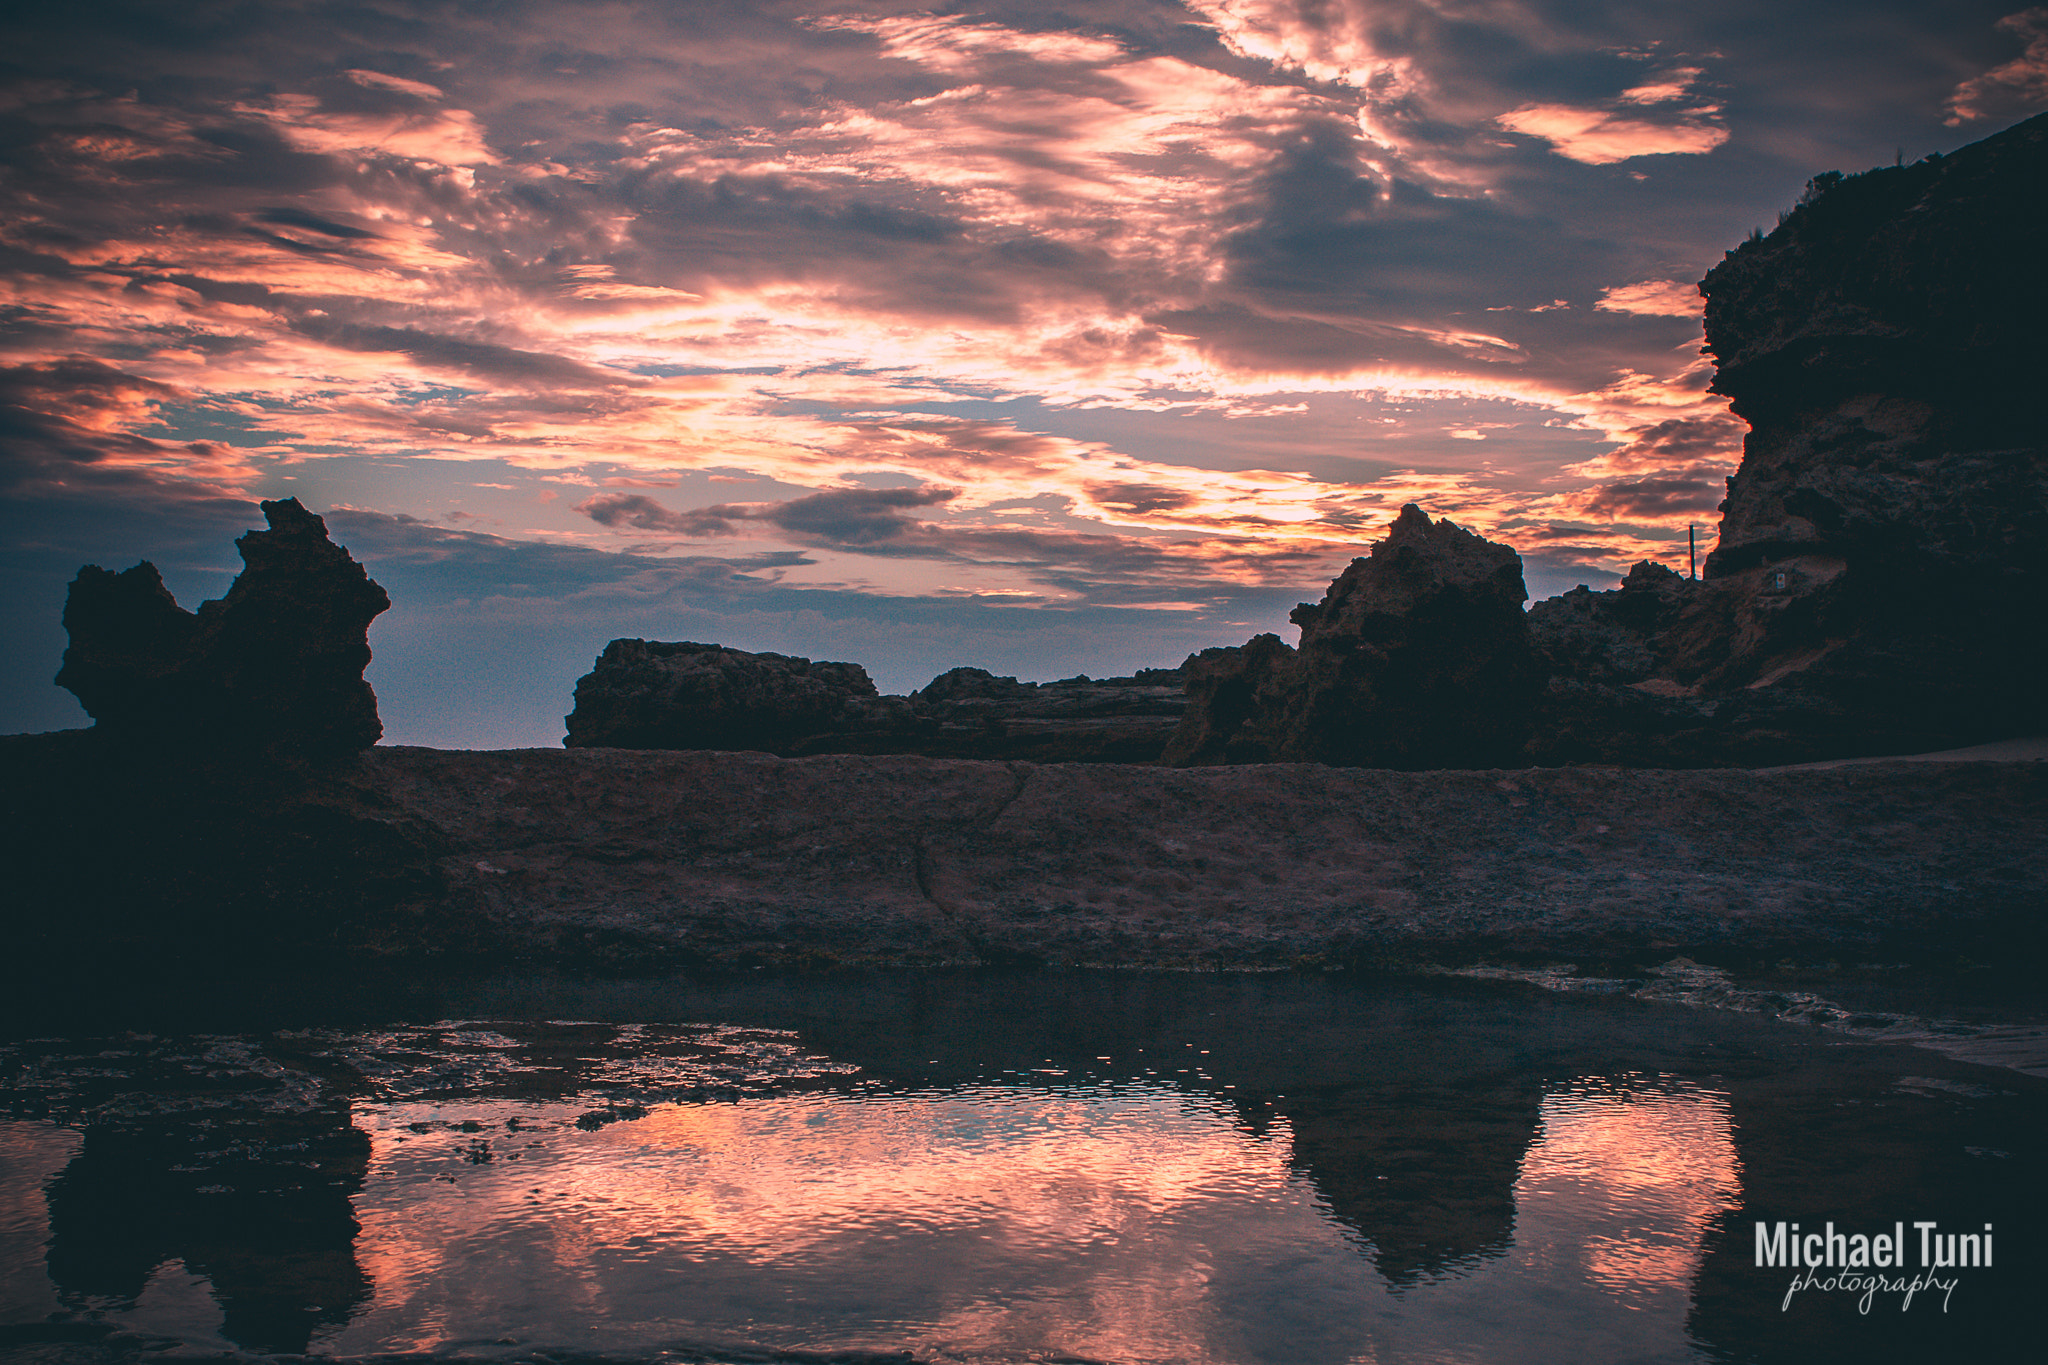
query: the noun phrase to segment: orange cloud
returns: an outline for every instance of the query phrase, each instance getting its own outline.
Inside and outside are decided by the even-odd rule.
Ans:
[[[1727,129],[1707,121],[1713,109],[1691,111],[1693,116],[1670,123],[1656,123],[1595,108],[1558,104],[1528,104],[1497,117],[1498,126],[1547,141],[1558,154],[1591,165],[1606,165],[1646,155],[1708,153],[1728,140]]]
[[[1992,116],[2034,111],[2048,104],[2048,8],[2035,7],[1998,19],[1995,27],[2020,39],[2024,45],[2024,54],[1960,84],[1949,98],[1946,122],[1950,127]]]
[[[1671,280],[1650,280],[1632,284],[1613,286],[1603,290],[1596,309],[1639,315],[1689,317],[1699,315],[1703,307],[1703,300],[1695,283]]]

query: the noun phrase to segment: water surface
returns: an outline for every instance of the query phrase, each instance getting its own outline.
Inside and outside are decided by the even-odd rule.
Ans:
[[[1050,973],[918,973],[611,982],[504,976],[358,992],[328,984],[257,998],[162,999],[43,1013],[0,1050],[0,1315],[15,1342],[110,1339],[121,1349],[528,1358],[570,1352],[626,1360],[752,1358],[777,1352],[908,1352],[916,1360],[1188,1362],[1991,1359],[2032,1339],[2048,1084],[2033,1076],[1758,1016],[1488,982]],[[1959,1232],[1997,1225],[1995,1264],[1939,1274],[1957,1285],[1941,1298],[1805,1293],[1781,1310],[1790,1272],[1753,1265],[1756,1219],[1873,1232],[1924,1219]]]

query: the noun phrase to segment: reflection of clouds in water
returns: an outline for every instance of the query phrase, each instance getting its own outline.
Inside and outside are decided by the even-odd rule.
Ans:
[[[1470,1160],[1470,1127],[1416,1133],[1417,1111],[1402,1104],[1341,1110],[1361,1130],[1336,1169],[1298,1173],[1297,1131],[1283,1115],[1260,1136],[1214,1098],[1130,1085],[1047,1088],[1005,1084],[905,1094],[868,1087],[590,1110],[594,1093],[456,1096],[431,1086],[356,1107],[349,1135],[369,1130],[369,1164],[351,1205],[361,1227],[346,1264],[371,1295],[288,1300],[346,1304],[347,1322],[305,1320],[323,1354],[434,1350],[497,1340],[639,1358],[673,1344],[914,1351],[923,1356],[1005,1359],[1064,1355],[1113,1360],[1317,1364],[1365,1359],[1527,1359],[1687,1358],[1686,1316],[1708,1226],[1738,1200],[1738,1169],[1726,1097],[1685,1082],[1632,1074],[1567,1082],[1530,1105],[1522,1161],[1499,1172],[1513,1183],[1514,1233],[1497,1254],[1421,1282],[1392,1286],[1325,1205],[1327,1178],[1373,1181],[1396,1150],[1381,1128]],[[250,1311],[315,1284],[286,1273],[267,1297],[221,1256],[163,1263],[122,1321],[213,1343],[211,1290]],[[544,1042],[579,1074],[621,1062],[573,1026],[549,1026]],[[83,1179],[79,1152],[40,1125],[13,1125],[48,1142],[37,1169]],[[739,1039],[781,1068],[788,1037],[752,1032]],[[464,1034],[461,1050],[510,1051],[488,1036]],[[637,1042],[670,1049],[686,1040],[655,1030]],[[1439,1221],[1414,1235],[1438,1243],[1454,1225]],[[670,1059],[694,1076],[704,1057]],[[234,1179],[208,1168],[183,1181]]]
[[[1284,1120],[1256,1138],[1226,1108],[1196,1097],[1138,1089],[990,1086],[933,1095],[766,1095],[735,1104],[658,1105],[644,1117],[583,1132],[567,1107],[494,1102],[395,1105],[360,1116],[376,1130],[373,1176],[358,1203],[358,1254],[378,1287],[368,1313],[318,1344],[327,1353],[432,1348],[472,1337],[629,1352],[678,1341],[803,1349],[894,1349],[1011,1357],[1045,1351],[1124,1361],[1313,1361],[1487,1350],[1514,1339],[1540,1360],[1666,1352],[1679,1341],[1707,1226],[1738,1198],[1737,1164],[1725,1096],[1684,1083],[1627,1076],[1552,1089],[1515,1185],[1516,1229],[1507,1254],[1394,1296],[1290,1166],[1292,1132]],[[492,1158],[480,1162],[463,1120],[479,1121]]]
[[[1592,1283],[1634,1307],[1669,1304],[1682,1315],[1693,1278],[1704,1258],[1703,1239],[1714,1218],[1740,1205],[1739,1169],[1726,1096],[1665,1078],[1579,1081],[1548,1094],[1542,1106],[1542,1135],[1529,1152],[1517,1185],[1518,1241],[1547,1242],[1563,1257],[1576,1250]]]
[[[1400,1312],[1373,1324],[1373,1348],[1380,1359],[1578,1361],[1590,1360],[1691,1361],[1699,1358],[1685,1333],[1693,1280],[1704,1259],[1704,1238],[1714,1219],[1739,1203],[1739,1166],[1726,1096],[1674,1078],[1625,1075],[1577,1079],[1551,1088],[1542,1100],[1539,1125],[1514,1184],[1515,1228],[1507,1254],[1474,1264],[1464,1274],[1403,1290]]]
[[[1222,1359],[1241,1354],[1221,1341],[1295,1335],[1301,1325],[1256,1321],[1287,1313],[1280,1262],[1328,1262],[1317,1278],[1355,1297],[1372,1293],[1372,1276],[1314,1207],[1314,1191],[1289,1171],[1285,1124],[1257,1139],[1213,1102],[1150,1091],[989,1087],[936,1096],[775,1096],[738,1104],[658,1106],[644,1118],[579,1132],[566,1110],[495,1104],[396,1108],[376,1113],[375,1176],[356,1208],[364,1229],[356,1247],[378,1288],[370,1313],[320,1345],[327,1352],[426,1348],[473,1336],[621,1347],[672,1338],[798,1346],[1074,1351],[1121,1360]],[[486,1123],[494,1158],[479,1164],[461,1127],[409,1130],[427,1120]]]

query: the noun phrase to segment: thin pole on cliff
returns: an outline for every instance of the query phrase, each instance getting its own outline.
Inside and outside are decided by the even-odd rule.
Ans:
[[[1697,580],[1696,535],[1696,526],[1689,523],[1688,530],[1689,558],[1689,578]]]

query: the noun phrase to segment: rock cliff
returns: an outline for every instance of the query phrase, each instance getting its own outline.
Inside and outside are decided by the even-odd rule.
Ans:
[[[2039,321],[2048,306],[2048,115],[1945,156],[1853,176],[1820,175],[1775,232],[1735,250],[1703,280],[1707,348],[1717,362],[1714,386],[1751,425],[1698,603],[1666,641],[1667,675],[1710,694],[1773,687],[1805,695],[1815,713],[1833,711],[1876,749],[1974,740],[2041,726],[2048,706],[2048,430],[2038,395],[2048,356]]]
[[[236,542],[246,566],[222,599],[203,603],[195,614],[179,607],[147,560],[119,574],[88,564],[71,585],[63,620],[71,639],[56,681],[73,692],[104,733],[129,744],[314,758],[331,757],[374,745],[382,733],[374,693],[362,674],[372,658],[366,635],[371,621],[391,605],[388,597],[346,550],[330,541],[323,519],[288,499],[260,504],[270,529],[250,532]]]

